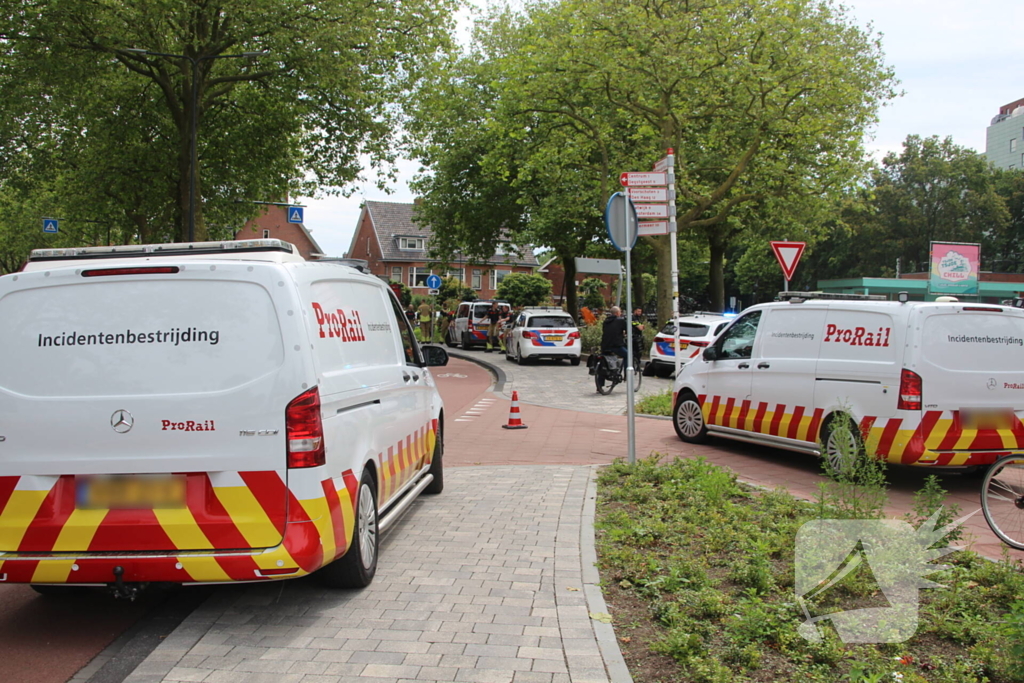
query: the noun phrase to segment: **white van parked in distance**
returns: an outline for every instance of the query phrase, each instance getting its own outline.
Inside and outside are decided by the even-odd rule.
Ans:
[[[833,434],[838,415],[848,415],[854,423],[853,436],[868,454],[895,464],[941,467],[988,466],[1001,456],[1024,450],[1024,310],[997,305],[956,302],[901,302],[823,299],[817,294],[788,293],[790,301],[756,305],[744,311],[700,356],[681,370],[674,386],[674,425],[681,440],[694,443],[718,436],[826,456],[838,463],[844,437]]]
[[[394,295],[380,279],[335,262],[306,262],[291,245],[274,239],[249,241],[47,250],[36,250],[23,272],[0,278],[0,419],[0,581],[32,584],[52,593],[57,584],[112,585],[119,594],[131,594],[138,584],[264,581],[316,573],[333,586],[364,586],[372,580],[377,564],[379,536],[419,492],[441,492],[444,409],[428,367],[448,362],[442,347],[419,347]]]

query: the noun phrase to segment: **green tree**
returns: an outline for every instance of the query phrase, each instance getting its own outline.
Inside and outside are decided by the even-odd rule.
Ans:
[[[382,4],[331,0],[314,4],[271,0],[230,0],[215,4],[194,0],[173,4],[152,0],[95,4],[81,0],[26,3],[21,0],[0,0],[0,32],[6,48],[0,58],[0,110],[5,143],[0,151],[0,164],[25,173],[24,182],[39,185],[40,172],[60,168],[67,188],[78,188],[78,215],[118,222],[122,240],[171,233],[181,239],[188,217],[189,169],[198,169],[196,239],[229,234],[254,208],[236,200],[283,198],[290,191],[311,192],[321,186],[344,186],[359,175],[364,154],[380,169],[394,159],[393,134],[402,109],[394,105],[437,52],[447,47],[452,1],[398,0]],[[198,125],[198,158],[190,155],[193,119]],[[46,162],[23,163],[26,149]],[[252,59],[226,58],[255,52],[266,53]],[[192,108],[193,85],[198,92],[198,107]]]
[[[583,305],[593,310],[602,309],[606,306],[604,291],[607,285],[601,278],[590,277],[583,280],[580,284],[579,289],[583,296]]]
[[[552,289],[551,281],[541,275],[522,273],[511,273],[503,278],[497,289],[496,298],[507,301],[514,307],[524,307],[550,304]]]

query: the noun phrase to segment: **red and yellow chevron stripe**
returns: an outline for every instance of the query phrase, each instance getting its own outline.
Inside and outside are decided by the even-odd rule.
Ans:
[[[355,527],[358,481],[352,469],[325,479],[325,467],[276,471],[186,473],[186,506],[174,509],[136,510],[77,509],[75,476],[0,476],[0,581],[15,583],[84,583],[105,584],[114,580],[113,568],[122,566],[126,582],[167,582],[180,583],[254,581],[304,576],[343,555],[351,545]],[[430,463],[436,439],[437,421],[433,420],[388,449],[388,457],[378,456],[379,491],[392,495],[425,463]],[[289,573],[265,575],[263,571]]]
[[[926,411],[918,418],[892,418],[866,417],[861,420],[860,427],[866,450],[880,458],[896,464],[938,466],[969,466],[990,464],[1003,455],[1024,451],[1024,424],[1019,415],[1015,417],[1012,427],[1007,429],[970,429],[961,424],[959,411]],[[733,398],[702,395],[698,397],[706,424],[815,443],[819,440],[822,421],[825,416],[822,409],[761,402],[754,405],[749,400],[737,401]]]

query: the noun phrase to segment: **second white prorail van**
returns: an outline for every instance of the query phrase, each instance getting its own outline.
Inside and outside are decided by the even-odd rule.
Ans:
[[[814,294],[795,296],[788,301],[749,307],[693,362],[682,369],[674,387],[674,425],[681,440],[697,443],[712,435],[838,458],[841,446],[833,428],[839,415],[849,415],[855,425],[854,436],[867,453],[897,464],[948,467],[972,467],[992,464],[1000,456],[1024,450],[1024,310],[991,304],[814,299]]]

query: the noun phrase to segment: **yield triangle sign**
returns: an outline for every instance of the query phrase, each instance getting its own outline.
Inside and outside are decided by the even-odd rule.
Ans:
[[[805,242],[772,241],[770,243],[776,257],[782,268],[785,278],[787,282],[791,280],[806,245]]]

